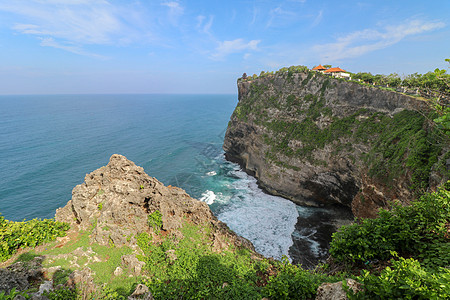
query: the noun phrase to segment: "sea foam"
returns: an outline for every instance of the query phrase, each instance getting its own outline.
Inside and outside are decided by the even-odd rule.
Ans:
[[[294,232],[298,214],[295,204],[288,200],[278,197],[266,194],[257,186],[256,179],[250,176],[236,167],[232,170],[230,175],[238,179],[231,186],[236,192],[226,205],[220,211],[218,215],[218,219],[226,223],[234,231],[240,235],[250,240],[254,245],[256,250],[265,256],[277,259],[281,259],[283,255],[288,256],[289,249],[293,244],[291,235]]]

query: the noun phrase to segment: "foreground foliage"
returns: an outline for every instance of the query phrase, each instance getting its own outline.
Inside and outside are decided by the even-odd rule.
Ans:
[[[424,194],[419,200],[415,201],[409,206],[402,206],[394,203],[391,210],[380,209],[378,218],[361,220],[355,224],[344,226],[337,232],[333,234],[333,239],[330,246],[330,254],[338,261],[343,262],[348,261],[358,263],[362,263],[372,260],[386,260],[392,257],[391,251],[395,251],[404,256],[412,255],[420,259],[428,265],[437,266],[450,266],[450,255],[448,227],[450,219],[450,182],[446,186],[433,193]]]
[[[345,263],[352,268],[365,268],[357,278],[363,285],[363,291],[351,297],[355,299],[444,299],[450,298],[450,241],[450,181],[436,192],[424,194],[420,199],[405,207],[394,204],[392,210],[380,210],[378,218],[361,220],[355,224],[343,227],[333,235],[330,249],[330,253],[337,262]],[[371,268],[384,263],[390,265],[380,271]]]
[[[196,226],[186,222],[182,228],[183,239],[178,239],[174,237],[160,241],[154,241],[150,235],[144,233],[139,236],[138,244],[145,254],[140,259],[146,262],[146,268],[150,278],[144,282],[150,289],[155,299],[260,299],[265,296],[274,299],[304,299],[313,298],[319,285],[324,281],[333,282],[338,281],[340,277],[329,277],[325,275],[305,270],[300,267],[292,265],[286,260],[279,262],[271,260],[256,258],[247,249],[230,249],[221,253],[213,252],[210,242],[210,230],[208,226]]]
[[[392,267],[387,267],[379,274],[371,274],[368,270],[363,270],[362,275],[356,278],[363,284],[363,292],[357,293],[348,292],[351,299],[445,299],[450,298],[450,270],[445,268],[440,267],[435,270],[430,270],[425,267],[418,261],[412,258],[406,259],[399,256],[398,260],[391,259]]]
[[[79,238],[63,247],[46,250],[40,253],[50,258],[73,252],[75,249],[89,251],[90,255],[98,257],[100,261],[87,264],[95,273],[94,281],[99,289],[87,295],[81,284],[76,290],[66,287],[68,277],[71,272],[70,260],[53,259],[48,262],[44,261],[44,267],[61,266],[52,276],[53,282],[64,285],[46,295],[50,299],[127,299],[139,282],[148,286],[155,299],[261,299],[265,297],[272,299],[313,299],[320,285],[325,282],[335,282],[351,277],[362,284],[361,290],[355,293],[349,290],[347,295],[352,299],[450,299],[450,251],[449,242],[450,198],[450,181],[436,192],[425,194],[410,206],[393,205],[391,210],[381,210],[377,219],[360,220],[355,224],[343,227],[333,235],[330,252],[334,261],[347,266],[346,273],[325,274],[326,267],[312,271],[290,264],[287,258],[277,261],[259,258],[246,249],[237,249],[228,241],[223,241],[229,248],[220,253],[213,250],[211,226],[207,224],[195,225],[185,221],[180,234],[169,234],[160,228],[161,215],[153,212],[149,226],[152,233],[141,233],[138,237],[138,245],[143,253],[138,258],[146,263],[143,277],[131,277],[127,274],[113,277],[112,272],[120,263],[121,255],[130,253],[131,249],[96,245],[89,242],[89,232],[80,233]],[[14,290],[8,295],[0,294],[0,299],[11,299],[20,293]],[[21,255],[22,260],[31,260],[35,255]]]
[[[65,236],[65,232],[70,228],[69,224],[58,222],[52,219],[46,219],[42,220],[38,219],[28,220],[30,221],[15,222],[6,220],[3,216],[0,215],[0,262],[4,261],[10,258],[19,248],[32,247],[54,240],[58,237]]]

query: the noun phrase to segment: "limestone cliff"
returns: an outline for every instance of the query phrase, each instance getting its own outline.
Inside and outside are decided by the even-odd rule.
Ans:
[[[444,161],[449,158],[447,140],[434,127],[428,116],[430,112],[427,103],[423,100],[387,90],[333,78],[323,74],[309,71],[295,72],[281,72],[252,80],[238,80],[239,102],[230,120],[223,147],[229,160],[237,162],[258,179],[260,185],[270,193],[282,196],[302,205],[324,206],[331,204],[340,204],[351,207],[355,216],[373,217],[379,207],[385,206],[389,200],[398,199],[406,203],[422,191],[438,185],[449,173]]]
[[[137,235],[144,232],[152,233],[153,229],[149,224],[149,217],[155,213],[159,214],[162,222],[161,227],[165,236],[181,237],[179,230],[185,221],[198,225],[210,225],[212,229],[211,240],[214,249],[219,251],[231,245],[253,249],[253,245],[247,240],[230,231],[227,226],[215,217],[206,203],[192,198],[182,189],[170,186],[165,186],[156,179],[146,174],[142,167],[137,166],[122,155],[111,155],[109,164],[86,175],[84,183],[75,187],[72,192],[72,198],[65,207],[58,209],[55,216],[56,221],[66,222],[83,230],[92,229],[90,236],[92,241],[101,245],[112,245],[119,246],[126,245],[135,248]]]

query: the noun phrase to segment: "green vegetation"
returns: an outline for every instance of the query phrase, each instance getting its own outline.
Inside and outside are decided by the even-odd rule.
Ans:
[[[149,226],[150,227],[154,229],[159,231],[162,227],[162,215],[160,211],[156,210],[156,211],[148,215],[148,219],[147,222]]]
[[[43,219],[45,220],[34,219],[29,221],[15,222],[6,220],[3,216],[0,215],[0,262],[4,261],[11,257],[19,248],[34,247],[43,243],[51,241],[58,237],[65,236],[66,232],[69,228],[69,224],[57,222],[54,219]]]
[[[377,219],[364,219],[355,224],[343,227],[333,235],[333,240],[330,246],[330,254],[339,262],[347,262],[362,263],[373,260],[386,260],[392,257],[391,252],[394,251],[405,257],[414,256],[418,258],[429,266],[448,266],[450,262],[450,238],[447,233],[450,217],[450,181],[448,186],[434,193],[426,193],[418,200],[413,202],[410,206],[403,206],[394,203],[391,210],[381,209]]]
[[[449,94],[450,74],[446,74],[446,70],[435,69],[434,71],[423,74],[414,73],[402,78],[397,74],[383,75],[381,74],[373,75],[370,73],[364,72],[360,73],[352,74],[352,79],[359,79],[367,83],[379,85],[387,85],[391,87],[400,87],[417,88],[426,90],[439,92]]]
[[[238,83],[240,81],[254,80],[260,78],[262,78],[275,75],[286,74],[289,82],[294,74],[297,73],[305,72],[309,72],[309,68],[308,67],[299,65],[300,66],[296,66],[284,67],[275,72],[271,71],[272,72],[261,71],[260,75],[258,76],[254,73],[253,76],[248,77],[246,73],[244,73],[242,77],[238,79]]]
[[[369,174],[381,180],[388,185],[393,179],[403,175],[410,170],[412,184],[411,189],[419,191],[424,191],[428,185],[429,176],[433,165],[438,161],[438,157],[442,150],[442,145],[440,141],[442,137],[440,131],[428,125],[427,119],[418,112],[412,111],[403,111],[390,118],[385,116],[377,118],[382,122],[374,124],[363,124],[363,126],[358,132],[363,138],[374,132],[382,132],[376,137],[372,135],[372,149],[365,158],[369,168]],[[372,131],[374,126],[378,127],[376,131]]]
[[[355,294],[350,291],[349,294],[350,299],[444,299],[450,298],[449,292],[450,288],[450,270],[442,267],[431,271],[422,265],[420,262],[413,258],[406,258],[401,257],[397,260],[393,259],[390,262],[392,266],[384,269],[378,274],[373,274],[366,270],[362,270],[362,275],[357,277],[357,280],[363,284],[363,291]]]
[[[0,291],[0,299],[3,300],[12,300],[16,298],[16,296],[25,296],[23,297],[29,296],[25,293],[27,292],[21,292],[16,290],[16,288],[12,288],[9,294],[7,294],[3,291]]]
[[[361,158],[367,163],[369,170],[368,174],[387,185],[391,184],[393,179],[402,176],[411,179],[411,189],[421,194],[427,187],[432,166],[438,162],[438,158],[442,151],[444,138],[441,129],[431,126],[429,120],[435,118],[433,113],[427,117],[416,111],[402,111],[391,117],[387,115],[362,109],[351,115],[340,118],[332,115],[331,109],[325,105],[324,97],[309,94],[304,97],[302,104],[295,104],[296,98],[292,95],[288,96],[286,100],[291,110],[295,109],[304,116],[300,121],[284,120],[280,118],[263,121],[264,114],[256,113],[259,119],[256,123],[264,125],[271,133],[264,136],[264,142],[272,147],[266,154],[266,158],[279,165],[283,165],[284,157],[297,157],[314,162],[313,155],[316,149],[322,149],[327,145],[333,145],[334,155],[345,153],[352,156],[353,147],[348,147],[350,140],[370,145],[370,151],[366,154],[361,154]],[[320,128],[316,122],[319,117],[328,117],[331,122],[328,126]],[[291,147],[292,141],[297,141],[301,143],[301,147]]]
[[[445,299],[449,297],[450,283],[450,253],[448,229],[450,218],[450,180],[447,185],[432,193],[426,193],[410,206],[392,205],[391,210],[380,210],[378,219],[358,220],[355,224],[343,227],[333,235],[330,252],[332,257],[331,266],[324,265],[312,271],[290,264],[285,257],[281,262],[256,257],[248,250],[235,248],[228,240],[223,241],[229,248],[216,253],[211,242],[213,234],[210,224],[195,225],[185,220],[179,234],[163,233],[159,231],[139,234],[136,241],[143,254],[137,257],[146,263],[142,276],[131,276],[125,268],[123,275],[115,276],[111,274],[121,263],[121,255],[133,253],[129,247],[117,248],[90,243],[91,230],[79,233],[78,238],[70,241],[62,247],[55,247],[55,242],[48,244],[49,249],[38,254],[45,256],[44,267],[61,267],[49,276],[57,284],[66,284],[69,275],[74,269],[74,260],[79,266],[77,270],[87,266],[93,270],[94,281],[100,288],[89,295],[81,284],[75,290],[64,286],[45,294],[50,299],[126,299],[140,282],[148,286],[155,299],[259,299],[266,297],[273,299],[311,299],[315,297],[317,289],[324,282],[337,282],[350,277],[363,284],[361,291],[354,294],[351,290],[347,292],[350,299]],[[37,254],[30,252],[21,255],[18,260],[25,262],[31,261]],[[155,211],[151,218],[156,227],[160,226],[161,214]],[[18,294],[27,295],[14,290],[8,295],[0,294],[0,299],[12,299]],[[86,259],[74,259],[73,253],[83,251]],[[330,271],[340,264],[342,272]]]
[[[150,278],[144,281],[156,299],[259,299],[270,296],[274,299],[306,299],[314,296],[319,285],[324,281],[335,282],[342,278],[307,271],[297,266],[290,265],[287,261],[279,262],[253,258],[250,252],[245,249],[234,249],[231,245],[229,250],[219,253],[213,251],[211,243],[211,230],[209,225],[198,226],[185,222],[181,231],[183,236],[181,239],[173,236],[161,241],[145,233],[139,234],[138,243],[144,254],[140,259],[146,262],[146,269]]]
[[[330,249],[331,256],[338,262],[343,263],[350,267],[365,267],[358,279],[363,285],[363,292],[352,296],[355,299],[447,299],[450,295],[450,271],[448,267],[450,263],[450,237],[448,233],[448,227],[450,223],[450,181],[436,192],[424,194],[420,199],[405,207],[395,204],[391,210],[380,210],[378,218],[361,220],[353,225],[344,226],[337,232],[333,236]],[[375,266],[386,264],[390,264],[379,272]]]

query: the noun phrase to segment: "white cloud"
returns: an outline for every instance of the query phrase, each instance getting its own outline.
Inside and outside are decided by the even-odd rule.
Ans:
[[[386,26],[382,29],[369,29],[353,32],[345,36],[338,38],[335,42],[314,46],[313,51],[320,57],[321,61],[327,61],[331,62],[346,58],[356,57],[364,54],[370,52],[388,47],[397,43],[409,36],[441,28],[446,25],[442,22],[427,22],[419,20],[409,20],[399,25]]]
[[[279,22],[284,22],[288,19],[294,18],[297,15],[291,11],[286,10],[281,8],[281,6],[279,6],[269,11],[269,19],[266,25],[266,27],[270,27],[275,24]]]
[[[227,56],[233,53],[237,53],[250,50],[254,50],[252,51],[258,50],[258,44],[262,41],[258,40],[252,40],[248,42],[246,42],[242,39],[234,39],[236,40],[219,42],[219,44],[214,54],[211,55],[210,58],[215,59],[222,59]]]
[[[175,26],[178,24],[178,20],[184,13],[184,9],[178,2],[173,1],[169,2],[164,2],[160,4],[169,8],[168,17],[169,20],[171,24]]]
[[[202,15],[198,15],[200,16],[197,16],[197,27],[196,25],[197,30],[198,30],[203,33],[210,34],[210,30],[212,26],[214,20],[214,16],[209,16],[209,18],[207,22],[203,22],[206,20],[206,17]]]
[[[323,10],[320,10],[318,14],[315,18],[311,26],[314,27],[316,26],[322,21],[323,17]]]
[[[40,45],[44,47],[51,47],[64,50],[76,54],[87,56],[89,56],[102,59],[107,59],[107,57],[87,52],[81,48],[75,45],[64,45],[57,42],[52,38],[41,38],[41,42]]]
[[[136,28],[142,25],[138,19],[135,11],[131,12],[132,8],[127,8],[115,6],[103,0],[33,0],[29,1],[10,1],[6,3],[0,3],[0,11],[4,11],[12,13],[17,16],[17,20],[16,24],[12,25],[12,29],[20,33],[36,36],[42,40],[50,41],[50,38],[54,42],[46,45],[57,43],[54,45],[74,45],[78,50],[88,45],[118,45],[131,42],[131,39],[139,40],[144,35],[142,32],[138,34]],[[61,47],[56,47],[70,52],[82,55],[86,55],[87,51],[71,51],[73,46],[65,46]]]

